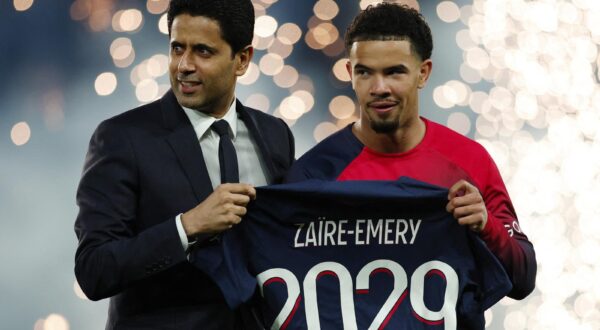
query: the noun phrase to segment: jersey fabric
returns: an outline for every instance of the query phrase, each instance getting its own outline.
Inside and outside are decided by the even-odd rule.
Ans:
[[[262,294],[261,312],[267,328],[276,329],[484,329],[483,312],[510,291],[511,283],[502,266],[477,235],[457,223],[445,209],[448,190],[407,178],[396,181],[357,181],[337,182],[316,180],[257,188],[257,199],[249,204],[248,212],[241,223],[223,234],[219,242],[192,252],[190,262],[208,274],[219,286],[228,303],[232,308],[250,299],[255,291],[257,280]]]
[[[515,211],[496,165],[485,149],[478,143],[434,122],[421,118],[426,126],[426,132],[422,141],[414,148],[407,152],[394,154],[379,153],[363,145],[352,132],[352,124],[328,137],[306,153],[292,166],[285,182],[295,182],[310,179],[333,180],[395,180],[402,176],[406,176],[425,182],[448,188],[461,179],[467,180],[478,188],[484,200],[488,213],[488,220],[480,235],[490,249],[501,261],[513,283],[513,290],[508,296],[517,299],[522,299],[534,290],[537,266],[533,247],[519,226]]]

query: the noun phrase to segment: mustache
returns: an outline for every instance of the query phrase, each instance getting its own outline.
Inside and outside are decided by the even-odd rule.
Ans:
[[[178,73],[176,76],[176,80],[179,81],[189,82],[196,83],[201,83],[202,81],[202,80],[196,77],[189,75]]]
[[[374,103],[392,103],[396,104],[400,102],[399,101],[394,99],[382,98],[380,99],[375,99],[368,102],[367,101],[367,106],[371,106]]]

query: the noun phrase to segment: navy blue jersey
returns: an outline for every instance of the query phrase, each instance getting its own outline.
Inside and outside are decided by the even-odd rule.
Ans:
[[[209,275],[220,287],[229,305],[233,308],[250,299],[257,287],[262,295],[261,309],[266,325],[272,329],[455,329],[484,329],[483,312],[511,290],[510,281],[502,266],[477,236],[458,224],[445,209],[448,190],[407,178],[396,181],[311,181],[257,188],[257,199],[249,204],[248,213],[241,223],[223,234],[219,243],[194,250],[190,261]]]

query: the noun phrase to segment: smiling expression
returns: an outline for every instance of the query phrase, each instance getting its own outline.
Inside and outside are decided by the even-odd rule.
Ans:
[[[352,79],[352,86],[356,94],[361,111],[360,121],[363,127],[370,127],[375,133],[393,133],[397,130],[409,127],[416,124],[419,120],[418,105],[418,89],[424,87],[431,70],[431,60],[423,61],[412,51],[410,41],[406,40],[373,40],[354,42],[350,51],[350,57],[347,67]]]

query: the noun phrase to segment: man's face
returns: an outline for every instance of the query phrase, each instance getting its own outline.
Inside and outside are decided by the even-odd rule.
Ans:
[[[377,133],[394,133],[397,129],[406,127],[418,121],[418,89],[424,87],[431,69],[431,60],[422,61],[411,50],[411,43],[407,40],[391,40],[389,41],[362,41],[354,42],[350,51],[350,57],[347,66],[361,111],[361,124],[365,127],[369,126]]]
[[[198,110],[216,117],[222,117],[227,111],[233,99],[236,77],[244,73],[252,55],[251,47],[241,51],[232,58],[232,48],[221,36],[221,30],[217,21],[203,16],[191,16],[187,14],[181,14],[174,18],[171,29],[170,42],[169,70],[171,86],[178,101],[182,106]]]

